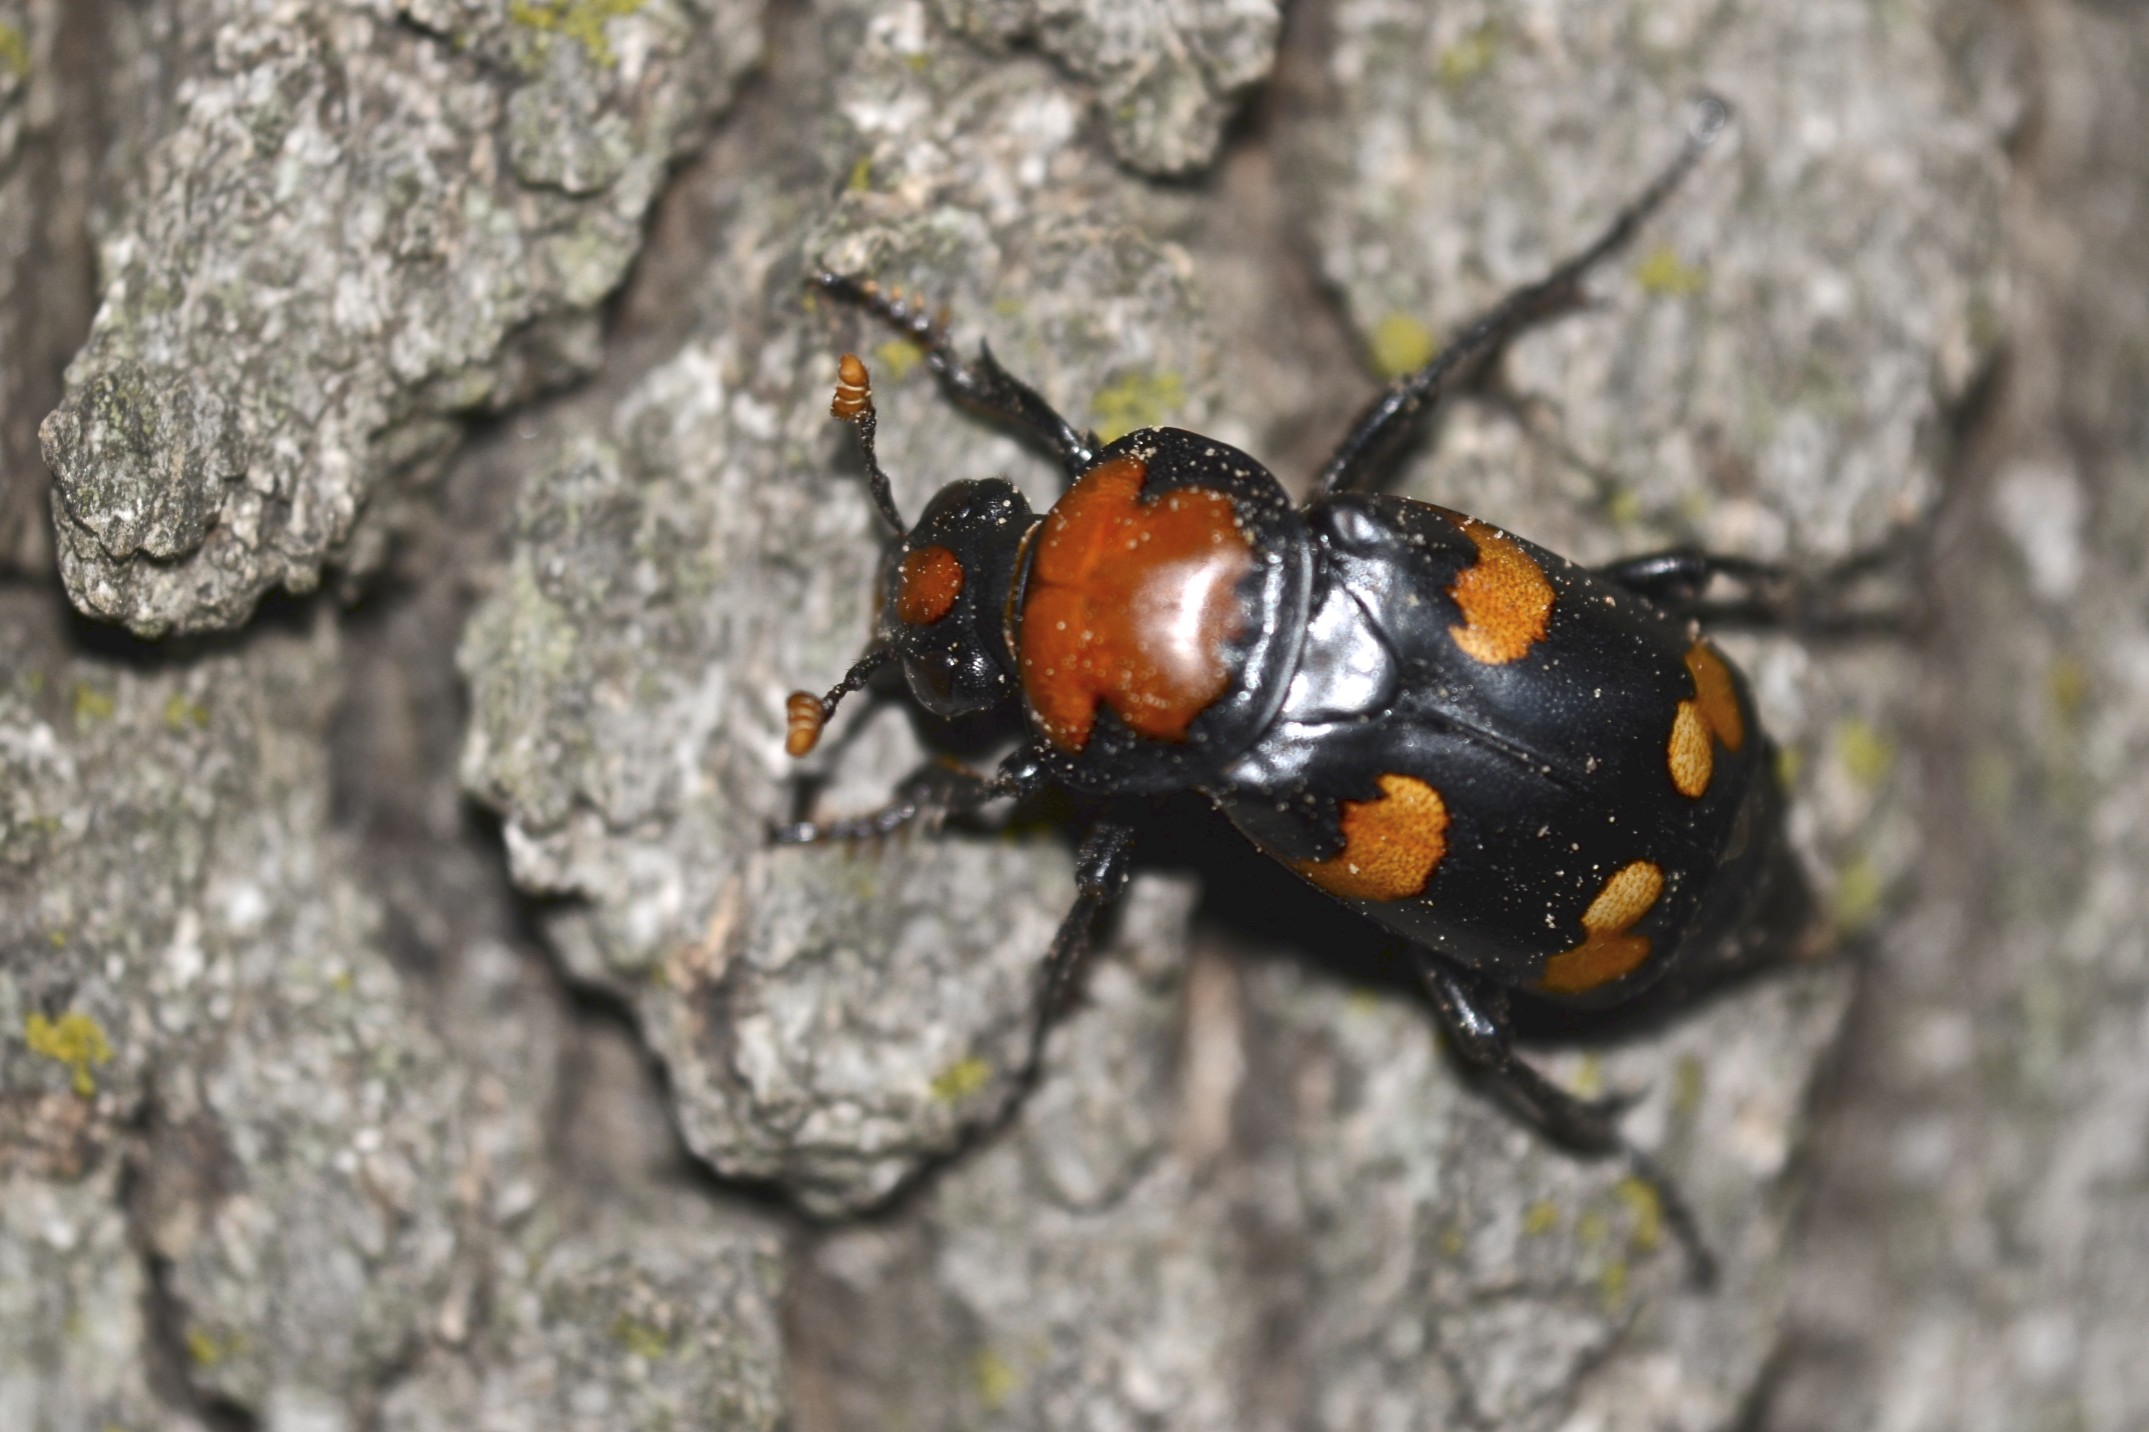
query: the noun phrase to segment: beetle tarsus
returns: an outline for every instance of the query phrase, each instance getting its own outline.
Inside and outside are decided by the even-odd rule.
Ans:
[[[1033,1072],[1039,1067],[1044,1044],[1053,1020],[1066,1003],[1089,952],[1098,919],[1124,889],[1130,874],[1134,830],[1126,825],[1102,821],[1090,830],[1076,854],[1076,899],[1056,933],[1045,961],[1043,987],[1034,1023],[1028,1065]]]

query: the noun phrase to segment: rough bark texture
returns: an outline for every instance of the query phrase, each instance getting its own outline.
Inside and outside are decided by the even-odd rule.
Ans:
[[[798,0],[0,0],[0,1426],[32,1429],[859,1428],[2131,1428],[2149,1420],[2149,1170],[2142,746],[2149,737],[2149,275],[2141,17],[2053,0],[1498,6],[1389,0]],[[800,787],[780,749],[783,693],[834,679],[864,639],[879,537],[846,435],[825,417],[835,353],[865,353],[904,510],[950,477],[1007,473],[1050,501],[1038,456],[946,406],[910,346],[804,294],[815,267],[869,272],[949,304],[959,331],[1108,436],[1154,421],[1213,431],[1301,483],[1358,403],[1474,310],[1585,239],[1677,145],[1684,100],[1707,85],[1740,119],[1660,222],[1397,463],[1396,489],[1455,503],[1588,561],[1689,540],[1818,573],[1873,550],[1904,556],[1858,596],[1906,615],[1884,637],[1732,636],[1786,757],[1797,839],[1839,953],[1673,1014],[1532,1047],[1563,1083],[1641,1094],[1627,1124],[1687,1188],[1728,1273],[1713,1297],[1690,1293],[1646,1188],[1531,1139],[1458,1074],[1379,946],[1191,807],[1149,811],[1143,871],[1033,1080],[1021,1070],[1044,947],[1068,899],[1069,802],[852,852],[770,850],[765,829],[797,804],[860,809],[931,751],[989,752],[995,728],[935,729],[892,699],[849,706]]]

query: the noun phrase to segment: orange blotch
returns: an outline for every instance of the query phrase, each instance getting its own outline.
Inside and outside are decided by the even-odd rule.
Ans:
[[[903,558],[899,570],[896,610],[901,620],[912,626],[930,625],[944,618],[952,608],[964,585],[964,571],[957,556],[945,546],[933,545],[914,550]]]
[[[1153,739],[1182,741],[1192,721],[1229,686],[1228,648],[1248,620],[1236,588],[1253,566],[1253,551],[1227,495],[1207,489],[1182,489],[1148,502],[1140,499],[1147,464],[1127,456],[1090,469],[1050,511],[1040,529],[1021,626],[1020,661],[1025,694],[1049,742],[1063,750],[1081,751],[1092,732],[1098,701],[1106,701],[1134,732]]]
[[[1703,719],[1717,739],[1733,752],[1741,749],[1745,735],[1743,718],[1730,672],[1721,657],[1704,641],[1696,641],[1685,654],[1684,660],[1695,685],[1696,701]]]
[[[1730,674],[1722,659],[1705,642],[1697,641],[1685,652],[1684,661],[1694,683],[1695,697],[1678,702],[1667,748],[1667,765],[1676,790],[1694,800],[1705,794],[1713,773],[1713,737],[1735,753],[1744,742],[1744,723]]]
[[[1648,937],[1628,933],[1652,908],[1662,892],[1665,877],[1652,862],[1638,861],[1625,866],[1611,877],[1581,917],[1587,937],[1581,944],[1549,958],[1537,988],[1553,994],[1584,994],[1631,972],[1647,960],[1652,947]]]
[[[1697,800],[1704,794],[1713,774],[1713,750],[1708,726],[1696,701],[1682,699],[1677,706],[1667,751],[1668,765],[1675,788],[1683,795]]]
[[[1461,610],[1466,623],[1449,627],[1452,638],[1466,654],[1485,664],[1506,664],[1522,658],[1535,643],[1544,639],[1555,594],[1541,567],[1517,543],[1488,525],[1458,514],[1448,514],[1448,519],[1478,547],[1479,561],[1461,574],[1448,591]]]
[[[1369,802],[1341,802],[1340,825],[1346,842],[1343,851],[1330,859],[1294,861],[1293,868],[1329,893],[1344,899],[1391,901],[1414,897],[1422,892],[1445,853],[1445,831],[1450,820],[1442,797],[1433,787],[1413,777],[1385,773],[1377,779],[1383,795]]]

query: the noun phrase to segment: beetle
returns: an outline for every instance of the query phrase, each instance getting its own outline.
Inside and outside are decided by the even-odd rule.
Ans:
[[[1590,1010],[1618,1004],[1731,962],[1755,919],[1796,901],[1775,760],[1744,676],[1698,629],[1704,594],[1716,577],[1757,584],[1772,574],[1763,564],[1680,548],[1589,570],[1460,511],[1366,490],[1381,458],[1443,394],[1527,327],[1578,305],[1583,277],[1622,247],[1691,170],[1728,119],[1724,103],[1705,96],[1679,154],[1589,245],[1469,324],[1451,346],[1365,407],[1301,503],[1252,457],[1221,441],[1173,428],[1141,429],[1106,445],[1074,427],[981,347],[974,363],[957,356],[942,318],[870,281],[824,271],[814,284],[913,337],[950,394],[1038,440],[1059,458],[1069,486],[1042,515],[1005,479],[952,481],[906,524],[877,458],[870,374],[855,355],[842,356],[831,415],[854,423],[873,501],[895,538],[883,568],[875,641],[831,691],[790,697],[786,749],[806,755],[843,697],[897,662],[917,703],[942,718],[1019,705],[1030,736],[990,774],[937,760],[904,782],[888,807],[856,818],[780,827],[780,843],[867,839],[1051,784],[1100,797],[1200,791],[1265,854],[1404,942],[1453,1048],[1543,1134],[1579,1154],[1622,1157],[1655,1190],[1702,1283],[1714,1265],[1672,1180],[1618,1129],[1622,1099],[1587,1101],[1555,1085],[1515,1053],[1510,992]],[[1037,1039],[1085,953],[1097,915],[1126,884],[1134,826],[1106,817],[1079,843],[1076,901],[1050,947]]]

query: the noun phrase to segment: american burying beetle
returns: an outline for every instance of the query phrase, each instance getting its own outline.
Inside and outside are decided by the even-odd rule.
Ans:
[[[1716,575],[1754,583],[1769,576],[1758,564],[1681,549],[1587,570],[1462,512],[1361,490],[1380,456],[1452,385],[1528,326],[1576,306],[1583,276],[1624,244],[1690,170],[1728,117],[1722,102],[1707,97],[1679,156],[1587,248],[1477,318],[1448,350],[1394,384],[1361,414],[1300,505],[1252,457],[1182,429],[1146,429],[1101,446],[982,350],[967,364],[924,308],[857,278],[821,273],[818,288],[894,324],[917,341],[951,394],[1039,440],[1059,457],[1071,485],[1042,517],[1005,479],[952,482],[907,526],[877,460],[869,375],[854,354],[842,357],[832,415],[855,423],[876,507],[893,532],[875,642],[828,695],[790,697],[788,751],[806,755],[840,700],[886,663],[899,661],[916,700],[943,718],[1021,702],[1031,736],[990,775],[938,760],[905,781],[891,805],[863,817],[780,828],[783,843],[864,839],[1052,784],[1099,796],[1199,790],[1266,854],[1406,941],[1453,1046],[1545,1134],[1576,1152],[1622,1156],[1653,1187],[1703,1281],[1712,1265],[1683,1202],[1657,1165],[1619,1132],[1620,1100],[1585,1101],[1551,1083],[1513,1052],[1509,991],[1585,1008],[1611,1005],[1726,962],[1762,905],[1780,909],[1797,878],[1784,854],[1781,789],[1744,679],[1697,630],[1704,591]],[[1110,817],[1090,829],[1077,852],[1078,897],[1051,946],[1037,1038],[1085,952],[1097,914],[1125,885],[1133,827]]]

